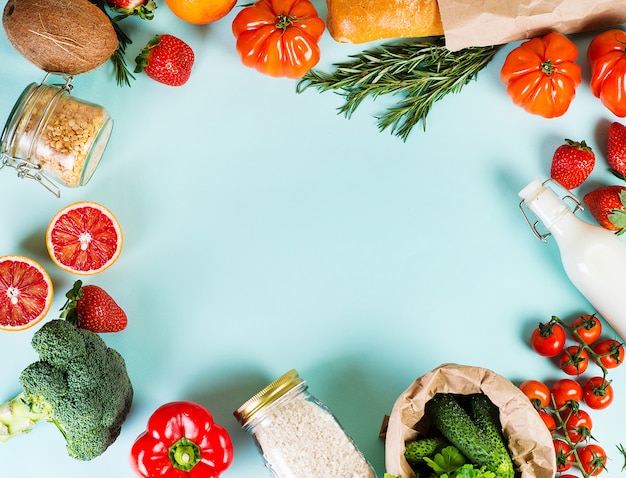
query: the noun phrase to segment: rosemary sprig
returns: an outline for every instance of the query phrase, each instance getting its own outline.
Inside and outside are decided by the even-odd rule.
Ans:
[[[101,9],[109,19],[115,31],[118,41],[118,48],[111,57],[110,60],[113,64],[116,81],[119,87],[125,85],[130,86],[130,79],[134,79],[134,76],[131,74],[126,65],[126,61],[124,57],[126,48],[132,42],[130,38],[119,25],[118,21],[126,17],[123,15],[119,15],[114,18],[106,11],[105,0],[89,0],[95,5]]]
[[[387,44],[350,56],[351,60],[335,64],[336,70],[329,74],[312,69],[299,80],[295,91],[301,93],[312,86],[321,92],[334,91],[344,97],[344,104],[338,108],[338,113],[350,118],[365,98],[391,94],[400,98],[395,105],[390,107],[381,115],[377,117],[379,131],[390,129],[391,133],[406,141],[413,127],[421,122],[426,129],[426,118],[435,103],[449,93],[457,93],[479,73],[491,60],[501,46],[467,48],[453,53],[445,47],[443,36],[430,41],[421,41]]]

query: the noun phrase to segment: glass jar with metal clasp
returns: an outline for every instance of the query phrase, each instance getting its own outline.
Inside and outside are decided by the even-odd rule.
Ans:
[[[18,177],[36,180],[59,198],[61,192],[56,183],[69,187],[83,186],[90,180],[103,154],[111,133],[113,122],[107,111],[103,107],[71,96],[73,76],[59,74],[65,81],[59,84],[50,84],[46,83],[52,73],[47,73],[42,82],[28,85],[17,100],[6,122],[1,138],[0,170],[6,167],[16,169]]]

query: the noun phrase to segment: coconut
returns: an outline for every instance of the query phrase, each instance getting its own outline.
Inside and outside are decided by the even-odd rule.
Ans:
[[[8,0],[3,13],[3,26],[9,41],[18,52],[33,64],[47,72],[62,73],[74,75],[90,71],[107,61],[119,47],[117,36],[110,19],[102,10],[88,0]]]

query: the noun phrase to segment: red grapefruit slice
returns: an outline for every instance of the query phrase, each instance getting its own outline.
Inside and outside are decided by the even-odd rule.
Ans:
[[[84,201],[72,204],[59,211],[52,219],[48,227],[46,235],[46,243],[51,259],[61,268],[72,273],[82,275],[89,275],[98,273],[106,269],[117,260],[121,251],[123,240],[121,227],[115,216],[105,207],[97,203]]]
[[[51,306],[53,295],[53,285],[48,274],[40,264],[28,258],[20,256],[2,256],[0,260],[0,329],[10,331],[22,330],[33,326],[44,318]]]

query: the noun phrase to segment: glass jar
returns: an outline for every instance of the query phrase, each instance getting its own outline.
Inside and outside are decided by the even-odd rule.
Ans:
[[[33,83],[27,86],[16,102],[7,120],[1,137],[2,151],[2,161],[0,167],[9,166],[18,170],[18,177],[36,179],[58,196],[61,195],[51,179],[69,187],[83,186],[88,182],[97,167],[108,141],[112,127],[112,120],[106,110],[102,107],[70,96],[72,77],[65,77],[65,84],[46,84],[47,74],[41,84]]]
[[[291,370],[273,382],[251,398],[233,413],[244,429],[252,434],[267,466],[275,478],[328,478],[334,476],[350,478],[376,478],[375,472],[328,408],[308,391],[308,386],[295,370]]]

